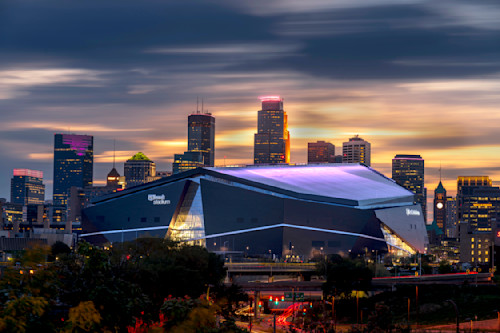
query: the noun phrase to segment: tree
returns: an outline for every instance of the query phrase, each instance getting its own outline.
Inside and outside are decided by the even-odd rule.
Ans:
[[[53,264],[53,268],[56,272],[60,283],[59,300],[69,307],[75,307],[81,302],[92,301],[102,317],[101,325],[111,330],[126,330],[126,327],[134,323],[134,317],[139,317],[147,302],[147,298],[137,283],[128,279],[127,271],[118,266],[113,266],[110,253],[85,242],[80,242],[76,252],[62,258]]]
[[[370,287],[372,276],[371,270],[361,261],[357,261],[346,258],[343,258],[337,255],[333,255],[325,261],[320,262],[317,266],[320,274],[326,276],[326,281],[322,288],[326,296],[327,295],[342,295],[346,296],[352,292],[352,290],[366,290]]]
[[[451,266],[448,261],[444,260],[440,262],[438,269],[438,273],[441,274],[447,274],[452,272],[452,270]]]
[[[100,314],[95,307],[92,301],[79,302],[78,306],[74,307],[69,310],[68,326],[65,332],[93,332],[97,331],[100,325],[102,318]]]
[[[368,318],[367,328],[368,332],[378,333],[381,332],[391,332],[394,326],[393,323],[393,317],[389,307],[382,303],[376,304],[375,309]]]
[[[36,297],[24,295],[20,297],[14,297],[5,304],[2,309],[0,319],[0,331],[3,332],[23,333],[29,331],[36,331],[42,327],[43,327],[41,318],[45,312],[48,306],[48,302],[42,297]]]
[[[67,255],[71,253],[71,248],[63,242],[59,241],[56,241],[51,247],[51,254],[54,258],[58,255]]]

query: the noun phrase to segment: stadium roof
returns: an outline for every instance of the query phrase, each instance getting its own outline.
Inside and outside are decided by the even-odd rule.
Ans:
[[[126,195],[130,193],[189,178],[208,176],[224,179],[231,182],[301,199],[368,208],[395,206],[399,204],[413,204],[414,194],[371,168],[360,164],[319,164],[317,165],[285,165],[234,167],[225,167],[199,168],[164,178],[154,182],[134,187],[106,197],[96,199],[95,202],[104,201],[119,196]]]
[[[253,166],[237,168],[206,168],[216,172],[295,193],[333,199],[341,199],[351,201],[357,206],[365,206],[380,205],[386,203],[404,202],[406,204],[413,201],[414,194],[397,184],[393,180],[388,178],[368,167],[360,164],[319,164],[317,165],[283,166]]]

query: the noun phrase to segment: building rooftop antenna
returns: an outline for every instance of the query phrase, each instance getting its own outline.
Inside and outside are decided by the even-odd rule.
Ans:
[[[202,96],[202,103],[201,112],[204,113],[204,100]]]
[[[197,102],[196,109],[196,113],[199,113],[199,98],[197,95]]]
[[[116,151],[116,147],[115,143],[116,141],[114,138],[113,143],[113,168],[115,168],[115,159]]]
[[[440,183],[441,181],[442,171],[441,162],[440,160],[439,176],[440,174]]]

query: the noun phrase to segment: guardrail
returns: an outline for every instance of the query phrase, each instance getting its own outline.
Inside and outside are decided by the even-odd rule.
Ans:
[[[316,263],[262,263],[226,263],[225,265],[229,272],[249,272],[256,271],[260,272],[264,271],[283,272],[294,272],[307,271],[311,272],[316,270]]]

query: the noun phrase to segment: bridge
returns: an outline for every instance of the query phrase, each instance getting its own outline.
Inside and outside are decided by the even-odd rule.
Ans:
[[[240,274],[241,275],[270,275],[268,276],[277,275],[302,274],[306,273],[310,275],[316,273],[316,263],[290,263],[258,262],[246,262],[244,263],[226,263],[225,266],[227,268],[229,276]]]

